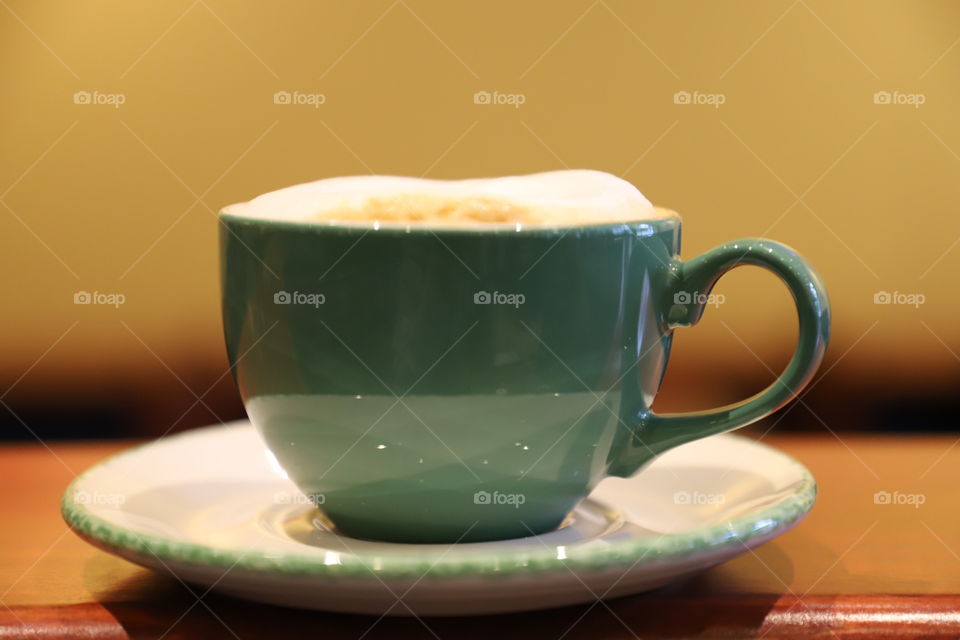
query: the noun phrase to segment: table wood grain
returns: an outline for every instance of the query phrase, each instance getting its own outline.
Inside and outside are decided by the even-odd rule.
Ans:
[[[811,515],[793,531],[737,559],[688,580],[650,593],[586,605],[529,613],[467,618],[377,618],[295,610],[238,601],[212,592],[199,602],[183,585],[92,548],[68,531],[58,512],[59,497],[74,475],[133,442],[0,446],[3,521],[0,536],[0,638],[276,638],[308,635],[326,638],[489,638],[497,636],[555,639],[634,638],[745,638],[960,637],[960,490],[960,450],[954,438],[941,436],[824,436],[769,436],[764,440],[803,461],[818,479],[820,495]],[[922,495],[923,504],[876,504],[875,493]]]

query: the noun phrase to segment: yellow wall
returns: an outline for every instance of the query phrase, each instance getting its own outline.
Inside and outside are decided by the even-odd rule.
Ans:
[[[4,378],[12,382],[75,325],[18,385],[28,389],[66,378],[86,382],[156,366],[155,353],[175,370],[194,359],[222,363],[214,210],[287,184],[333,175],[372,172],[453,177],[528,172],[571,166],[610,170],[633,182],[657,204],[677,209],[684,215],[686,258],[737,236],[766,235],[793,245],[821,269],[836,309],[832,360],[842,357],[832,375],[917,384],[957,367],[960,333],[957,275],[960,268],[960,82],[960,4],[949,2],[813,1],[671,2],[421,1],[240,3],[212,0],[157,2],[8,0],[0,10],[0,255],[4,275],[0,337]],[[719,285],[728,302],[678,339],[674,366],[688,372],[700,360],[731,363],[711,371],[770,377],[739,339],[775,370],[786,361],[795,329],[787,293],[770,276],[742,269]],[[77,290],[123,293],[127,302],[119,309],[72,304]],[[921,308],[873,305],[875,291],[923,293],[927,300]],[[482,90],[524,94],[520,107],[473,104],[473,93]],[[276,105],[272,95],[280,90],[325,94],[324,105]],[[724,94],[722,106],[674,104],[674,93],[680,91]],[[75,91],[123,94],[123,106],[74,104]],[[875,91],[923,94],[922,106],[874,104]]]

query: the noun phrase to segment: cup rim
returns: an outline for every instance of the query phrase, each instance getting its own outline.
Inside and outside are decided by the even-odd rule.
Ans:
[[[218,220],[228,220],[233,223],[248,224],[252,226],[274,227],[323,231],[392,233],[402,235],[427,234],[450,234],[481,235],[494,234],[523,236],[528,235],[603,232],[624,232],[633,233],[638,230],[666,223],[681,224],[683,220],[677,211],[663,207],[655,207],[655,211],[660,215],[631,220],[565,224],[539,224],[531,225],[505,224],[444,225],[410,224],[391,222],[364,222],[324,221],[258,217],[232,213],[223,208],[218,213]]]

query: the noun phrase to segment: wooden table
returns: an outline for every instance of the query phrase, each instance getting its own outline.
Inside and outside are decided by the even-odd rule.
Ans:
[[[175,579],[157,575],[90,547],[67,530],[58,513],[59,495],[76,473],[131,443],[19,445],[1,447],[3,525],[0,538],[0,638],[241,638],[274,637],[483,639],[518,636],[549,639],[811,637],[960,637],[960,449],[950,437],[826,436],[769,436],[765,441],[794,455],[810,468],[820,483],[820,497],[811,515],[795,530],[753,552],[685,582],[647,594],[587,606],[478,618],[385,619],[292,610],[243,602],[212,593],[199,602]],[[923,495],[923,505],[875,504],[875,492]]]

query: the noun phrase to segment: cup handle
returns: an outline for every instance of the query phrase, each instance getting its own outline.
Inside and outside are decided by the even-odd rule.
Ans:
[[[634,435],[626,465],[616,465],[630,474],[655,455],[683,443],[745,426],[769,415],[793,399],[809,382],[822,360],[829,337],[830,319],[829,301],[821,279],[808,263],[792,249],[782,244],[764,239],[751,238],[739,240],[721,245],[688,262],[676,262],[672,268],[671,284],[666,288],[665,308],[669,309],[666,320],[668,329],[691,326],[700,320],[707,302],[707,296],[719,278],[732,269],[744,265],[756,265],[771,271],[786,283],[795,301],[799,320],[799,341],[794,355],[783,373],[768,388],[743,401],[712,410],[687,413],[658,415],[649,410],[640,413],[635,422]]]

